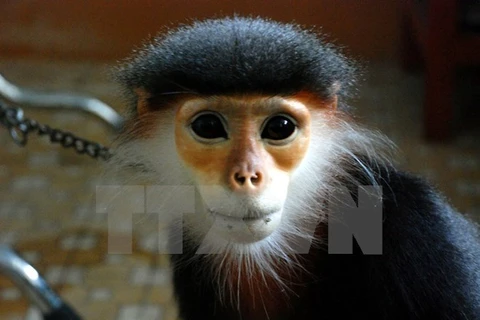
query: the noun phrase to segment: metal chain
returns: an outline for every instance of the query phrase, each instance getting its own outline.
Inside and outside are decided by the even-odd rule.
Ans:
[[[31,132],[35,132],[40,136],[49,136],[50,142],[59,144],[65,148],[74,148],[77,153],[81,154],[85,154],[95,159],[108,160],[111,156],[109,149],[101,144],[80,138],[69,132],[51,128],[50,126],[40,124],[36,121],[32,119],[24,118],[24,114],[22,109],[18,107],[7,106],[0,100],[0,124],[6,127],[9,132],[11,137],[15,143],[21,146],[25,146],[28,140],[28,136]]]

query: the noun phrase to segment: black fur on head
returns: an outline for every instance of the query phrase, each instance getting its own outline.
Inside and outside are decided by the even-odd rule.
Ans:
[[[133,88],[144,88],[156,101],[170,98],[180,93],[191,93],[199,95],[240,94],[290,95],[302,90],[313,92],[323,98],[329,98],[336,94],[341,97],[347,95],[354,82],[354,66],[330,45],[325,43],[315,34],[292,24],[284,24],[259,18],[248,18],[234,17],[196,22],[189,26],[184,26],[160,36],[140,50],[118,70],[117,79],[129,90]]]

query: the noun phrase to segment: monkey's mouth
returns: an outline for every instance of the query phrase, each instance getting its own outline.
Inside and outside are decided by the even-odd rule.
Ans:
[[[242,221],[249,222],[259,220],[264,220],[265,224],[271,222],[271,218],[268,216],[270,216],[276,213],[277,211],[270,212],[266,213],[252,212],[248,212],[243,216],[237,216],[225,214],[219,212],[213,209],[208,209],[208,211],[212,216],[217,217],[224,219],[232,219],[236,221]]]
[[[222,214],[213,210],[208,210],[214,219],[212,229],[224,238],[232,242],[247,243],[253,243],[264,239],[274,232],[280,223],[282,215],[282,210],[265,214],[254,213],[256,214],[247,214],[243,217],[240,217]]]

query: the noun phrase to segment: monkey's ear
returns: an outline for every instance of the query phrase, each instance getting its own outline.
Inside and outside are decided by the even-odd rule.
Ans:
[[[134,91],[137,97],[137,102],[136,106],[137,114],[141,115],[145,113],[149,110],[149,103],[148,99],[150,98],[150,93],[149,93],[143,88],[136,88],[132,91]]]
[[[331,97],[330,107],[332,110],[336,110],[338,105],[338,94],[341,88],[341,84],[337,81],[333,83],[331,87],[331,94],[330,94],[332,98]]]

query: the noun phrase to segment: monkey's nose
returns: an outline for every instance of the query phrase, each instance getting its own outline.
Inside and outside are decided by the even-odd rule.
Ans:
[[[257,189],[262,186],[264,178],[262,173],[257,170],[252,170],[238,169],[232,171],[231,178],[231,183],[234,189],[239,190],[252,191]]]

